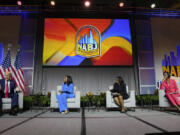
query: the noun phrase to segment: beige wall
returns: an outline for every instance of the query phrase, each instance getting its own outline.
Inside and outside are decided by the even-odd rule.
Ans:
[[[180,19],[161,18],[151,18],[151,27],[152,33],[153,47],[154,55],[155,73],[156,81],[163,79],[162,78],[162,69],[161,62],[164,56],[164,54],[170,55],[170,51],[174,51],[176,56],[176,47],[179,42],[180,44]]]

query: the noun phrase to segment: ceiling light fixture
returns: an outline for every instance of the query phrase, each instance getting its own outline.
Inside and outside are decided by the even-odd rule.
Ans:
[[[84,3],[85,8],[86,7],[90,7],[91,3],[89,0],[86,0]]]

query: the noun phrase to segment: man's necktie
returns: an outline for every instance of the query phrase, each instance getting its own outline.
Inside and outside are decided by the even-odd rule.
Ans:
[[[6,85],[5,92],[5,98],[8,98],[8,92],[9,90],[8,85],[8,81],[6,81]]]

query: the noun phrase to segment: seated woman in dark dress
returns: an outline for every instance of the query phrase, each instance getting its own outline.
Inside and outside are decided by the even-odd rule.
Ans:
[[[125,85],[123,78],[121,76],[117,76],[119,77],[116,77],[116,79],[112,90],[111,90],[113,98],[114,98],[115,103],[121,107],[121,112],[124,113],[125,111],[124,103],[124,99],[130,98],[129,97],[129,96],[126,91],[126,83]]]

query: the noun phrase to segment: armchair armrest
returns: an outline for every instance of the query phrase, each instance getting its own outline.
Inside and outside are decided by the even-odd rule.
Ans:
[[[162,107],[167,107],[171,106],[170,102],[168,100],[165,96],[165,91],[164,90],[160,90],[160,88],[158,92],[159,94],[159,106]]]
[[[135,94],[135,90],[130,90],[129,98],[131,98],[131,102],[132,106],[134,106],[135,108],[136,104]]]
[[[106,98],[108,96],[109,97],[110,96],[111,98],[111,94],[110,90],[107,90],[106,93]]]
[[[111,84],[108,88],[108,90],[106,92],[106,103],[107,105],[109,101],[110,102],[112,97],[111,96],[111,91],[109,91],[113,89],[113,86]]]
[[[56,98],[56,94],[57,94],[56,90],[52,90],[51,93],[51,98],[50,102],[51,100],[50,105],[51,108],[55,107],[55,104],[57,99]]]
[[[24,92],[20,91],[18,93],[18,104],[20,109],[23,109],[23,93]]]
[[[159,89],[158,93],[159,91],[159,97],[164,97],[165,96],[165,92],[166,91],[162,90]]]
[[[112,102],[111,104],[111,97],[112,99],[110,90],[107,90],[106,93],[106,105],[107,107],[111,107]]]
[[[80,96],[80,91],[75,91],[75,98],[78,98],[79,100]]]
[[[75,97],[76,105],[80,107],[80,91],[75,91]]]
[[[131,97],[135,97],[135,90],[130,90],[129,95]]]

